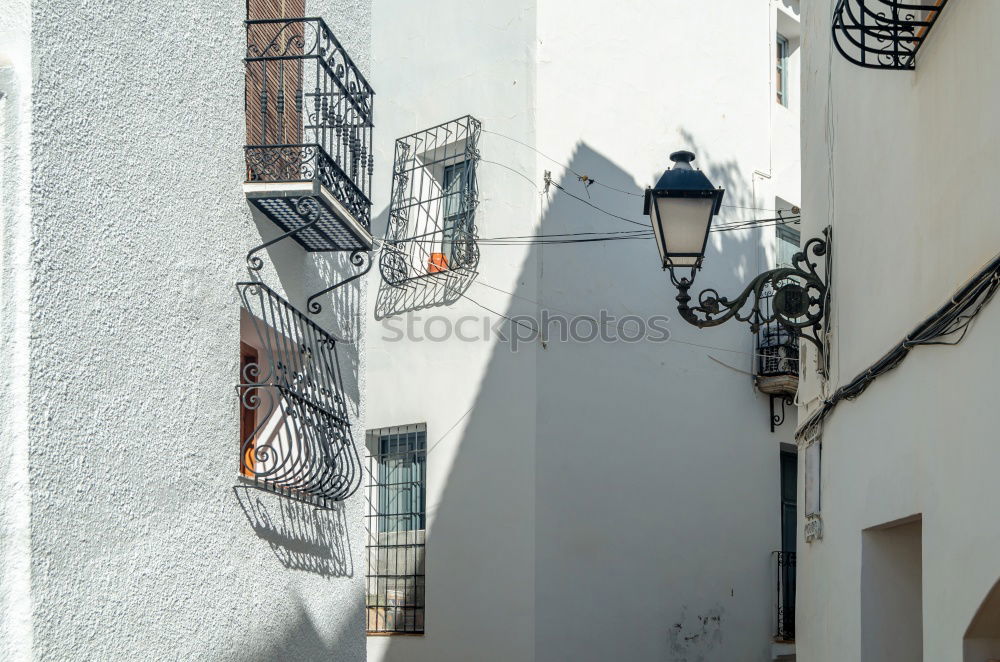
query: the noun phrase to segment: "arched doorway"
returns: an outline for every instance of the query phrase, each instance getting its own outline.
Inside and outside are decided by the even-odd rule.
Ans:
[[[963,643],[964,647],[964,662],[991,662],[1000,661],[1000,581],[999,579],[983,601],[972,620],[965,634]]]

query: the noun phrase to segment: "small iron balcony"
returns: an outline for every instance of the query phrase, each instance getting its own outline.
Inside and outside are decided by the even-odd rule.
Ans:
[[[373,90],[323,20],[318,18],[246,20],[247,39],[246,64],[246,182],[243,189],[249,201],[285,232],[297,231],[292,235],[307,251],[345,251],[368,250],[373,246],[370,231],[370,191],[374,165],[372,151],[372,112]],[[319,220],[308,227],[298,200],[310,197],[318,203]]]
[[[794,407],[794,397],[797,391],[799,379],[799,340],[789,329],[785,328],[775,319],[760,326],[757,332],[757,369],[755,377],[755,384],[758,390],[768,395],[770,399],[770,421],[771,431],[783,424],[786,414],[786,407]],[[772,290],[762,295],[762,311],[770,318],[772,310],[771,303],[774,295]]]

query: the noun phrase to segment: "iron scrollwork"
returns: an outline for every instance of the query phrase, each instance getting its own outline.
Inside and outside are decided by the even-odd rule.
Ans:
[[[834,45],[844,58],[857,65],[868,68],[895,70],[911,70],[915,68],[915,58],[917,53],[948,0],[838,0],[834,10],[832,29]]]
[[[237,287],[244,305],[250,314],[260,351],[260,361],[248,363],[242,368],[237,389],[244,412],[252,422],[241,445],[240,473],[260,488],[323,507],[346,498],[355,492],[362,480],[359,455],[353,440],[334,337],[324,331],[271,289],[259,282],[239,282]]]
[[[316,225],[320,218],[320,210],[317,201],[311,197],[297,198],[293,205],[295,211],[305,222],[278,236],[251,249],[247,254],[246,259],[250,272],[259,272],[263,265],[263,261],[256,253],[284,239],[295,235]]]
[[[430,285],[438,278],[474,273],[480,258],[475,220],[478,203],[477,165],[480,160],[478,145],[481,129],[480,120],[467,115],[398,139],[395,144],[391,201],[383,248],[379,260],[379,270],[385,285],[397,288],[416,285],[421,280]]]
[[[786,416],[786,406],[790,407],[794,405],[794,397],[790,395],[770,395],[770,414],[771,418],[770,422],[771,432],[773,433],[776,427],[780,426],[785,422]],[[781,407],[779,408],[776,403]]]
[[[811,238],[792,259],[792,266],[778,268],[762,273],[752,280],[739,295],[731,299],[720,296],[717,290],[708,287],[698,295],[697,305],[690,305],[692,298],[689,293],[698,267],[691,267],[689,276],[676,276],[675,267],[669,267],[671,281],[679,291],[676,299],[681,317],[692,325],[702,328],[720,325],[732,319],[749,323],[751,332],[757,333],[763,325],[774,322],[794,336],[808,340],[818,350],[820,370],[824,370],[826,363],[822,334],[829,294],[827,282],[831,269],[830,252],[831,228],[824,229],[824,238]],[[814,258],[826,258],[825,278],[819,274]],[[770,297],[770,306],[762,305]]]
[[[351,253],[349,260],[352,265],[356,267],[363,267],[360,271],[353,275],[337,282],[310,296],[307,301],[307,308],[311,314],[317,314],[322,311],[322,307],[315,299],[333,290],[364,276],[372,268],[372,258],[369,251],[356,250]]]

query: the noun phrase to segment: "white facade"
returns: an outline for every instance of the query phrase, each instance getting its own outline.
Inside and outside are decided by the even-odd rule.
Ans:
[[[0,656],[4,659],[137,659],[364,659],[362,500],[359,494],[331,512],[241,487],[237,477],[239,447],[238,378],[241,310],[234,283],[247,279],[245,255],[250,248],[279,234],[270,222],[252,216],[243,194],[245,4],[193,1],[89,3],[50,1],[5,3],[0,12],[0,101],[2,136],[2,346],[4,381],[0,407],[5,449],[0,458],[0,588],[3,616]],[[298,306],[340,271],[340,257],[307,254],[295,245],[278,244],[265,257],[264,280]],[[353,421],[363,419],[364,342],[355,317],[364,307],[364,288],[339,295],[320,323],[354,342],[340,348]],[[310,13],[324,17],[363,69],[369,71],[371,14],[367,4],[309,1]],[[353,430],[360,445],[364,429]]]
[[[702,332],[676,318],[675,291],[659,267],[653,240],[570,245],[482,245],[477,276],[449,297],[412,286],[403,296],[375,279],[371,286],[367,428],[427,424],[426,634],[368,638],[371,660],[699,660],[772,658],[774,569],[771,553],[779,547],[779,450],[792,439],[792,422],[770,433],[768,399],[752,389],[754,337],[736,323]],[[792,83],[788,109],[775,102],[775,34],[788,30],[792,81],[798,76],[797,7],[788,2],[656,3],[496,3],[475,7],[439,0],[429,3],[375,3],[373,76],[379,93],[377,155],[381,174],[392,159],[394,139],[469,113],[481,120],[478,226],[480,238],[636,229],[543,184],[546,170],[569,193],[645,226],[641,193],[667,166],[671,150],[690,148],[713,183],[727,188],[723,221],[773,216],[777,199],[798,205],[797,88]],[[494,336],[482,341],[483,319],[513,328],[496,314],[598,316],[602,309],[617,317],[669,315],[671,342],[563,342],[552,336],[523,343],[515,352]],[[695,285],[735,294],[752,275],[773,266],[774,227],[712,235],[706,266]],[[376,236],[384,227],[390,193],[385,179],[378,179]],[[587,188],[559,163],[626,194],[596,184]],[[446,332],[469,317],[466,342]]]
[[[857,400],[839,403],[822,426],[820,481],[821,540],[799,546],[798,653],[809,662],[908,660],[979,662],[1000,658],[1000,552],[1000,533],[995,490],[1000,451],[996,432],[1000,423],[995,388],[1000,307],[995,301],[984,308],[959,346],[914,347],[903,364],[876,380]],[[800,396],[807,417],[839,386],[849,382],[942,305],[1000,249],[1000,230],[991,191],[1000,169],[996,157],[1000,144],[1000,47],[992,31],[1000,20],[1000,4],[989,2],[949,2],[917,55],[915,71],[883,71],[858,68],[835,51],[829,34],[833,0],[803,3],[803,42],[807,45],[803,70],[803,237],[816,236],[826,224],[833,227],[833,289],[830,380],[820,380],[812,363],[806,365]]]

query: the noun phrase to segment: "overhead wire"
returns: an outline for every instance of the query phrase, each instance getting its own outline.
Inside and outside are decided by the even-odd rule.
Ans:
[[[644,193],[630,191],[606,184],[586,174],[581,173],[565,163],[553,158],[532,145],[502,133],[483,128],[482,132],[497,136],[516,143],[529,149],[551,162],[572,173],[578,180],[587,184],[595,184],[604,188],[634,197],[644,197]],[[775,212],[786,211],[794,211],[795,207],[784,209],[764,208],[747,206],[723,204],[721,207],[750,210]],[[496,164],[506,167],[501,164]]]

